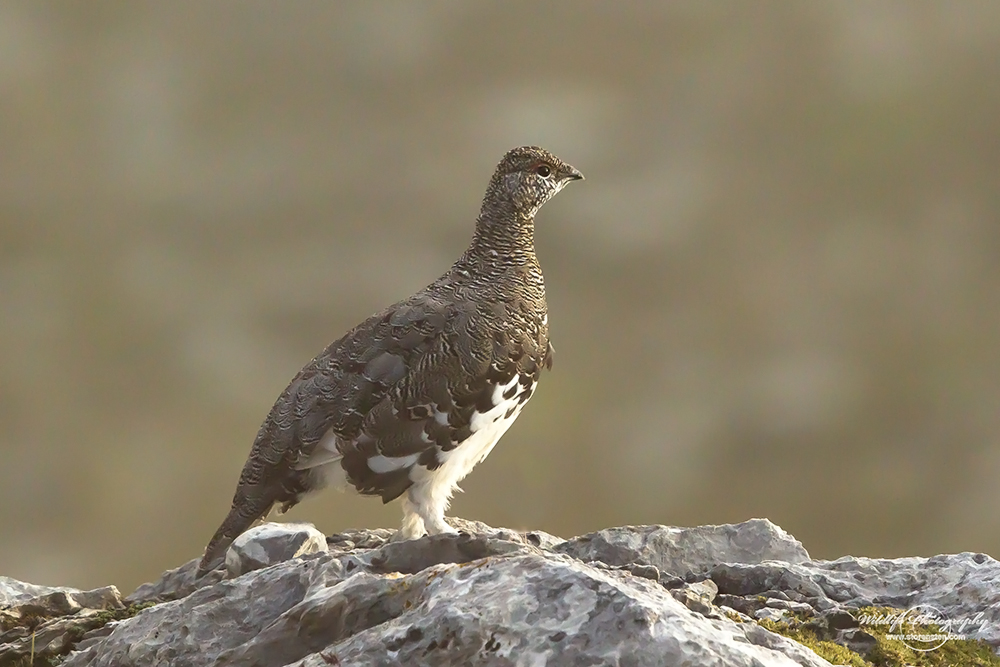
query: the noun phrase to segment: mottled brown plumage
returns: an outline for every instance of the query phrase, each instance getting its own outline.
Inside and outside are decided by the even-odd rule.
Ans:
[[[260,429],[239,480],[230,512],[208,545],[199,571],[213,569],[234,539],[278,503],[283,512],[331,480],[344,477],[362,494],[380,496],[385,503],[405,494],[402,538],[452,531],[442,517],[458,481],[487,454],[530,397],[542,368],[551,366],[544,284],[532,241],[536,210],[570,181],[584,178],[576,169],[538,147],[520,147],[507,152],[490,180],[471,244],[449,271],[420,292],[370,317],[327,348],[301,370],[277,400]]]

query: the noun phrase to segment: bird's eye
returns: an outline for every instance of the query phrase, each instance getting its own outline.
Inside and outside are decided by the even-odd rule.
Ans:
[[[551,168],[547,165],[543,164],[538,166],[534,169],[535,173],[543,178],[547,178],[551,173]]]

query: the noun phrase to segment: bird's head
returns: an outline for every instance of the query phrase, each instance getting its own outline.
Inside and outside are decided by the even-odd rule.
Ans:
[[[583,173],[542,148],[531,146],[524,146],[510,150],[501,160],[491,181],[484,207],[491,204],[500,205],[506,208],[512,205],[515,212],[532,219],[541,206],[570,182],[584,179]]]

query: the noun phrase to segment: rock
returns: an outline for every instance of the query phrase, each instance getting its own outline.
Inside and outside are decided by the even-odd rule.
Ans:
[[[203,588],[181,600],[154,607],[119,625],[110,635],[66,660],[65,667],[84,665],[261,665],[498,665],[531,664],[566,665],[615,663],[641,665],[685,664],[822,666],[828,664],[788,639],[766,636],[725,618],[710,620],[689,611],[656,583],[621,572],[600,570],[571,558],[524,545],[519,550],[462,563],[441,563],[412,574],[373,573],[359,557],[353,573],[346,572],[344,554],[329,553],[290,561]],[[438,536],[430,540],[454,538],[456,543],[465,536]],[[493,538],[482,538],[485,544],[505,543]]]
[[[348,640],[291,664],[302,667],[336,664],[367,666],[395,664],[416,665],[573,665],[592,664],[667,665],[673,664],[772,665],[828,665],[787,639],[773,635],[774,647],[764,649],[748,639],[741,626],[728,620],[711,621],[692,614],[674,601],[662,588],[647,580],[596,570],[578,562],[524,553],[507,560],[428,575],[424,605],[378,628],[355,634]],[[440,604],[440,600],[458,600],[454,605]]]
[[[812,561],[796,563],[767,562],[756,564],[723,564],[713,568],[710,575],[722,594],[742,597],[761,595],[768,591],[779,590],[804,596],[812,607],[820,611],[856,609],[873,605],[906,609],[923,604],[935,606],[967,638],[983,640],[995,647],[1000,646],[1000,562],[982,554],[962,553],[924,558],[874,559],[848,556],[834,561]],[[728,605],[743,611],[726,597]]]
[[[874,636],[860,629],[850,629],[840,633],[832,640],[837,643],[860,655],[865,656],[875,648],[878,642]]]
[[[374,558],[377,568],[403,571],[416,571],[427,566],[419,563],[462,562],[496,553],[531,545],[536,541],[540,544],[557,544],[563,541],[539,530],[524,533],[503,529],[496,529],[477,522],[449,519],[454,526],[464,531],[456,536],[439,536],[446,539],[395,543],[391,540],[396,531],[385,529],[351,531],[335,534],[325,538],[327,548],[319,550],[345,556],[344,562],[348,569],[361,565],[367,567]],[[195,577],[199,560],[195,558],[179,567],[165,572],[158,580],[141,585],[124,600],[131,605],[152,601],[161,602],[182,598],[203,587],[216,583],[227,576],[227,570],[220,568],[199,578]],[[485,546],[485,540],[493,540],[493,546]],[[446,555],[441,549],[452,552]]]
[[[855,628],[859,627],[859,622],[855,616],[845,611],[837,610],[831,612],[822,614],[821,618],[830,629],[837,630],[841,630]]]
[[[112,585],[89,591],[83,591],[71,589],[58,590],[23,600],[19,603],[0,610],[0,618],[3,622],[3,628],[19,624],[21,620],[29,618],[44,619],[74,614],[84,609],[99,610],[112,610],[124,608],[118,589]]]
[[[793,661],[793,664],[811,665],[813,660],[819,660],[819,664],[830,665],[827,661],[821,659],[810,649],[779,635],[769,631],[757,624],[751,623],[749,624],[741,624],[745,627],[747,640],[758,646],[781,652]]]
[[[754,617],[759,620],[768,620],[782,623],[787,622],[792,618],[787,610],[770,608],[771,607],[763,607],[755,612]]]
[[[629,570],[633,575],[648,579],[655,581],[659,581],[661,574],[657,567],[650,565],[636,565],[629,568]]]
[[[751,617],[755,616],[756,611],[766,606],[765,601],[761,596],[742,596],[723,594],[717,594],[714,600],[714,604],[731,608],[744,615]]]
[[[710,579],[699,582],[685,585],[679,588],[670,590],[671,595],[689,609],[710,618],[720,618],[720,612],[712,604],[718,592],[717,586]]]
[[[229,577],[235,577],[248,572],[301,556],[328,551],[327,538],[323,533],[310,524],[298,523],[276,523],[270,522],[252,528],[235,539],[226,554],[225,563]]]
[[[823,612],[839,611],[843,609],[839,604],[824,597],[810,598],[807,602],[818,611]]]
[[[812,580],[804,568],[794,569],[792,563],[772,563],[749,565],[739,563],[735,564],[726,563],[716,566],[710,573],[710,577],[718,585],[720,593],[728,595],[745,596],[763,596],[765,592],[780,588],[794,591],[803,595],[808,599],[826,597],[823,588]]]
[[[763,597],[783,601],[787,601],[791,599],[788,593],[780,590],[775,590],[771,589],[773,590],[766,591],[761,594]],[[802,596],[796,593],[794,594],[800,597]]]
[[[793,563],[806,562],[810,557],[800,543],[779,527],[765,519],[753,519],[742,523],[683,528],[656,525],[648,526],[630,526],[607,529],[572,539],[556,546],[554,550],[584,561],[598,561],[617,566],[634,564],[651,565],[667,573],[686,579],[692,576],[702,575],[721,563],[754,564],[769,560],[778,560]]]
[[[196,577],[197,569],[201,558],[195,558],[178,567],[164,572],[156,581],[144,584],[139,587],[124,599],[127,604],[140,604],[150,602],[164,602],[179,599],[187,596],[199,588],[216,583],[225,576],[225,571],[220,568],[206,574],[200,578]]]
[[[114,585],[72,594],[73,599],[83,608],[101,610],[109,610],[124,609],[124,605],[119,590]]]
[[[447,522],[460,532],[491,537],[508,541],[514,541],[527,545],[549,550],[560,544],[566,542],[566,540],[539,530],[521,532],[503,528],[494,528],[482,522],[449,517]]]
[[[390,542],[373,551],[367,561],[370,568],[374,571],[385,573],[397,572],[407,574],[419,572],[433,565],[444,563],[461,564],[488,557],[505,555],[523,551],[542,552],[537,549],[515,541],[482,535],[460,533],[456,535],[438,535],[411,542]]]
[[[79,592],[78,589],[66,587],[58,587],[42,586],[23,582],[4,576],[0,576],[0,609],[6,608],[32,598],[37,598],[54,592]]]
[[[795,613],[811,616],[815,615],[815,611],[809,604],[805,603],[779,599],[775,598],[769,598],[765,604],[769,608],[786,610]]]
[[[945,618],[965,624],[950,629],[1000,646],[1000,563],[979,553],[928,558],[809,560],[800,544],[768,521],[754,520],[741,524],[684,529],[653,526],[615,528],[566,541],[544,533],[496,529],[477,522],[452,521],[461,532],[405,542],[394,541],[391,530],[354,530],[320,539],[310,526],[262,526],[233,548],[234,578],[222,568],[195,579],[196,559],[135,590],[125,602],[154,604],[149,609],[122,608],[114,588],[85,592],[6,581],[4,592],[20,604],[0,611],[0,665],[26,657],[32,633],[44,659],[72,650],[65,666],[240,665],[461,665],[708,664],[724,666],[829,665],[809,649],[760,625],[755,619],[770,619],[793,632],[803,630],[863,655],[881,640],[856,609],[873,601],[903,609],[919,604],[937,605]]]
[[[16,627],[0,635],[0,665],[12,664],[17,658],[27,658],[32,654],[39,657],[52,657],[64,654],[89,630],[105,624],[97,610],[81,610],[74,615],[49,620],[36,626],[29,625]]]
[[[48,617],[72,614],[82,609],[82,605],[73,596],[83,591],[56,591],[51,593],[27,600],[5,611],[5,613],[15,612],[22,616],[43,616]]]
[[[739,622],[754,622],[752,617],[742,613],[731,607],[720,605],[719,610],[725,615]]]
[[[702,598],[708,603],[712,603],[718,594],[718,586],[711,580],[706,578],[706,580],[688,585],[687,589]]]
[[[395,531],[387,529],[373,529],[369,530],[348,531],[344,533],[331,535],[327,538],[328,546],[333,549],[336,546],[341,549],[351,549],[356,548],[363,549],[376,548],[390,541],[395,534]]]
[[[46,658],[65,654],[86,632],[107,623],[102,612],[124,610],[118,589],[112,586],[86,591],[68,588],[57,589],[32,585],[7,579],[11,591],[20,591],[11,599],[20,599],[17,604],[0,609],[0,665],[9,664],[20,658],[28,658],[32,655]],[[40,593],[34,597],[24,598],[30,592]]]
[[[84,650],[71,655],[64,665],[84,664],[105,665],[190,665],[211,664],[222,651],[249,641],[283,613],[302,600],[313,576],[316,558],[330,559],[326,553],[315,558],[291,560],[273,567],[254,571],[235,579],[221,581],[201,588],[181,599],[151,607],[117,626],[111,634]],[[324,569],[323,575],[337,576],[338,561]]]
[[[567,540],[554,536],[542,531],[531,531],[522,534],[527,543],[533,546],[548,550],[550,550]]]

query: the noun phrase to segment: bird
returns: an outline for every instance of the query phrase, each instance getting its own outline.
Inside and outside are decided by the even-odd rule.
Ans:
[[[277,506],[282,514],[307,495],[329,485],[352,485],[359,494],[381,497],[384,504],[402,497],[403,521],[395,537],[402,540],[455,532],[443,516],[460,481],[489,454],[532,396],[542,370],[552,367],[553,349],[550,341],[543,275],[534,247],[534,219],[540,207],[571,182],[585,178],[579,170],[538,146],[521,146],[506,152],[488,183],[470,244],[449,270],[419,292],[376,313],[324,349],[299,371],[280,395],[260,427],[238,481],[230,511],[210,541],[198,566],[198,576],[217,568],[233,540]]]

